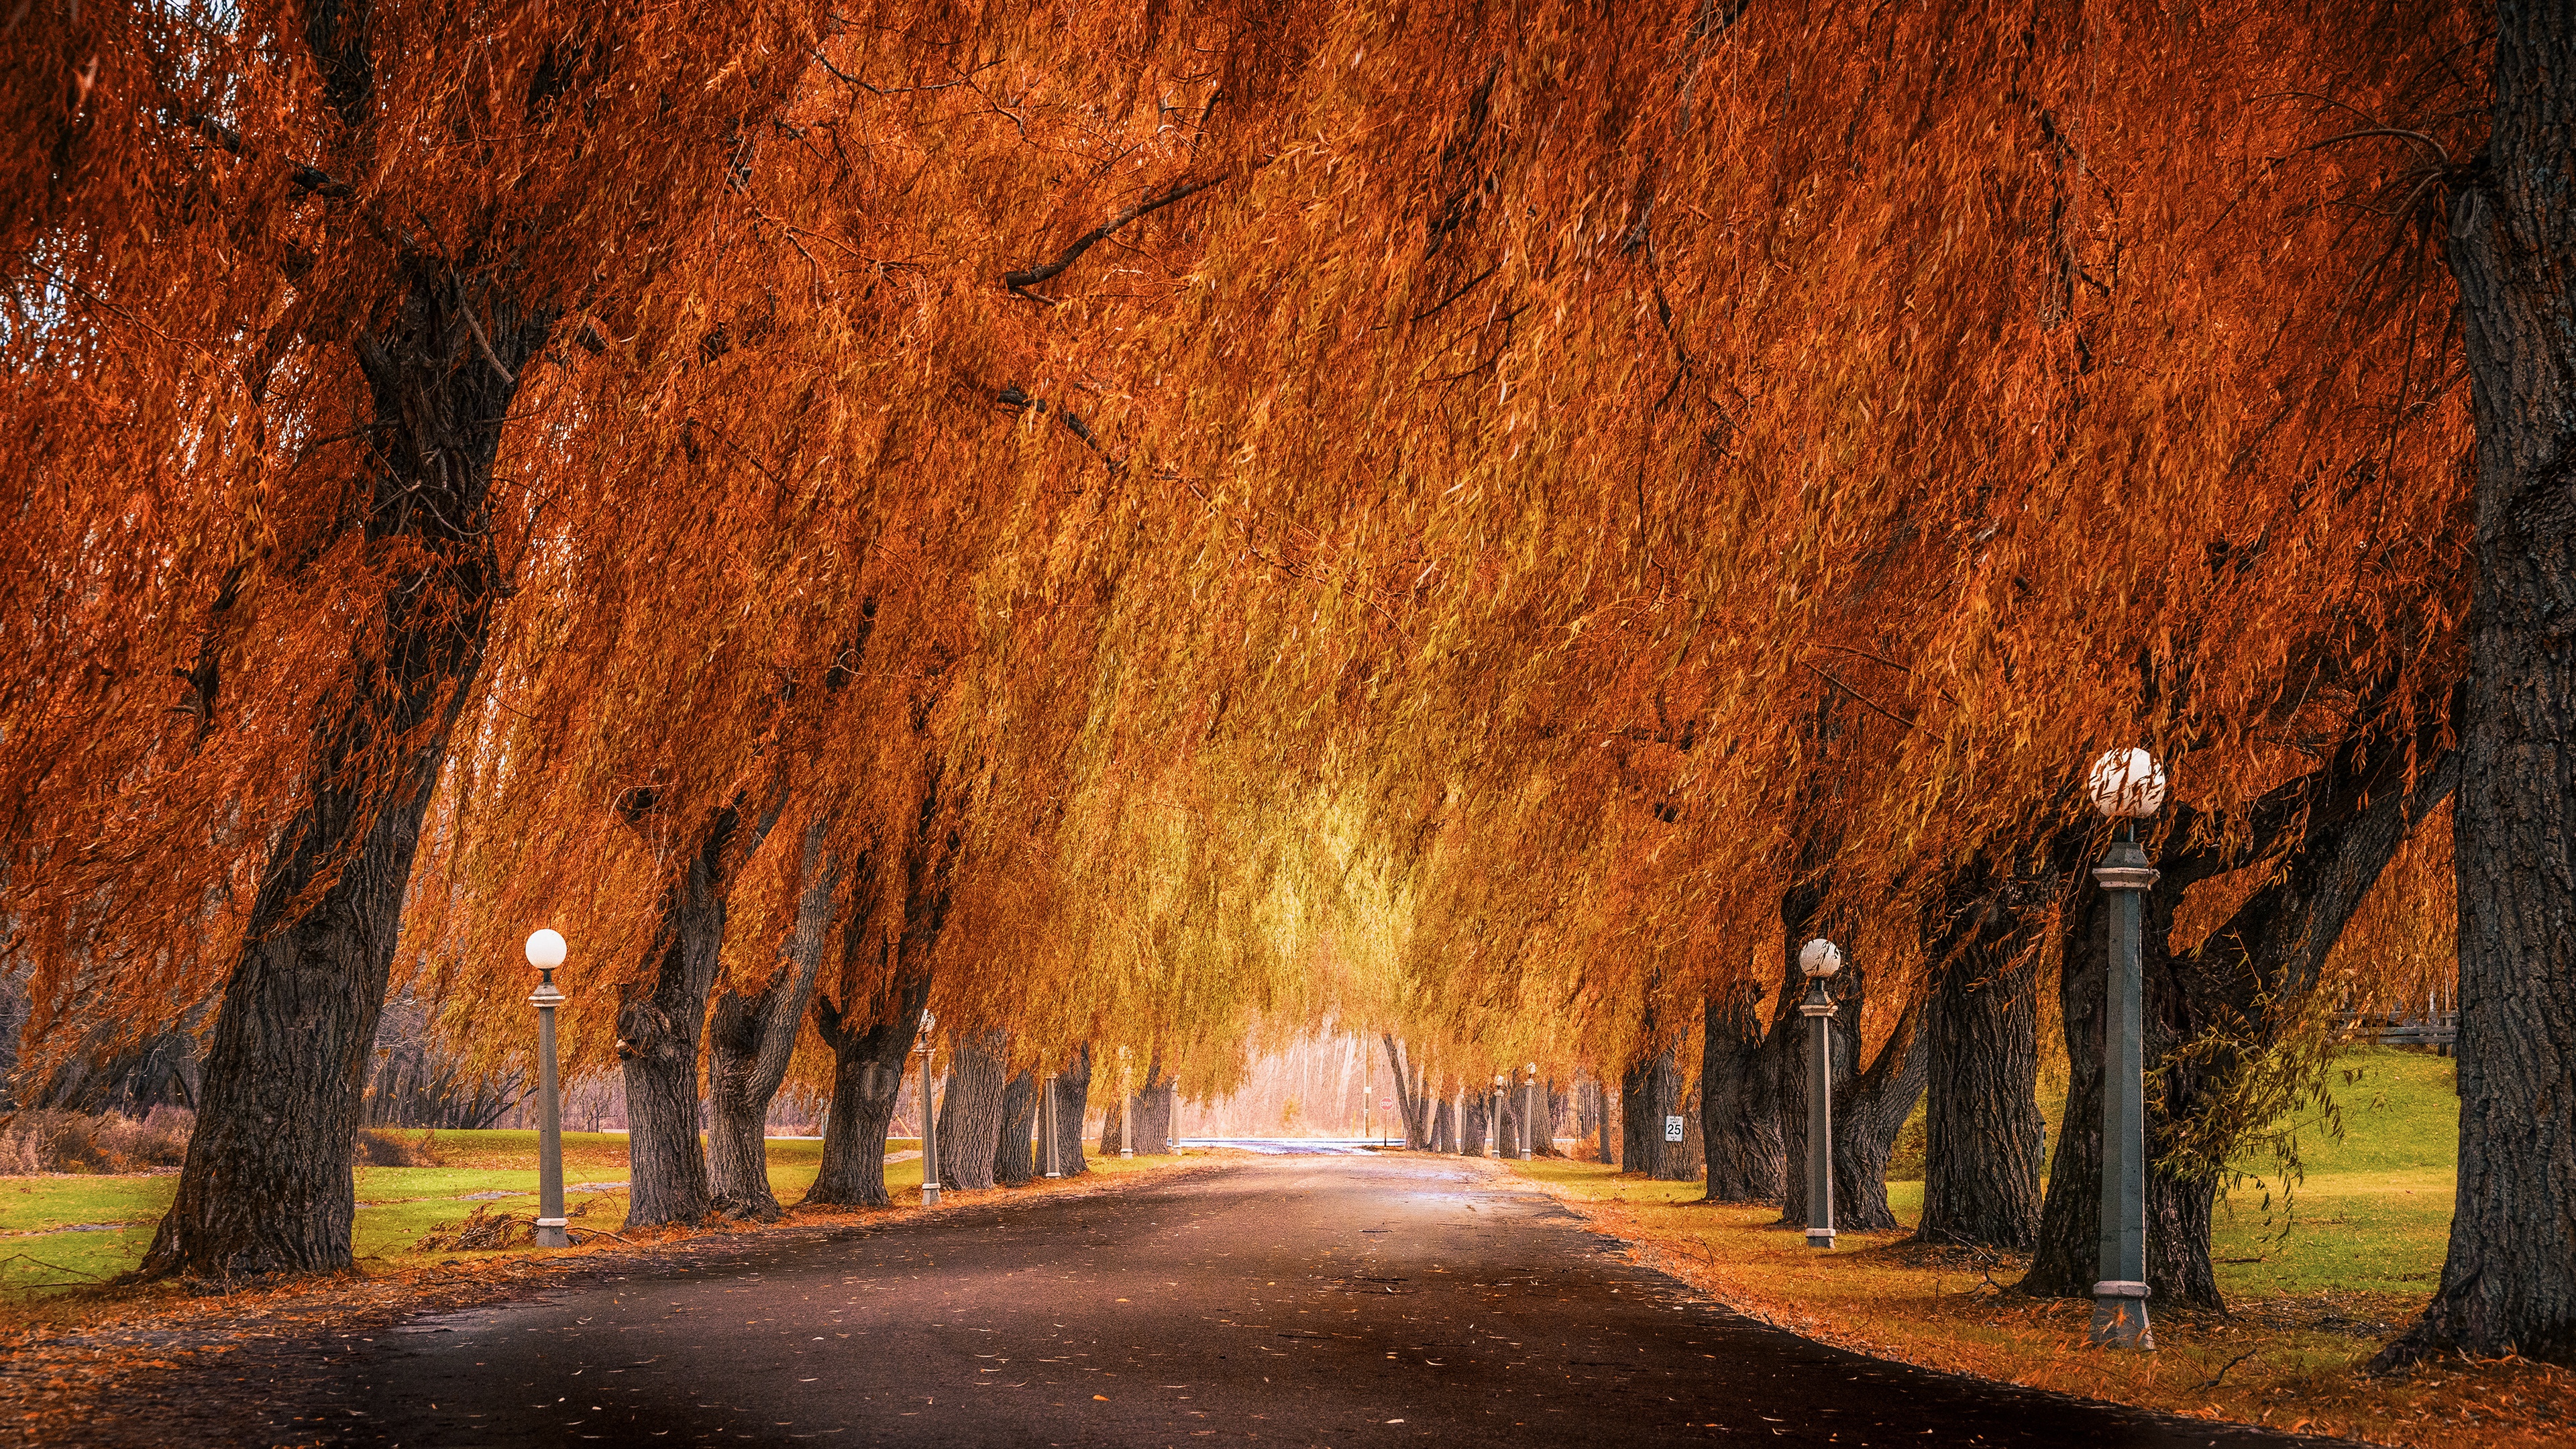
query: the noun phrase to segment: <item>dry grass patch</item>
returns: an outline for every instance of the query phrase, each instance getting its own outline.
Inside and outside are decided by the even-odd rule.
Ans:
[[[2027,1299],[2008,1291],[2024,1265],[2004,1257],[1907,1245],[1903,1233],[1845,1234],[1838,1252],[1817,1254],[1794,1232],[1772,1228],[1776,1209],[1694,1205],[1699,1184],[1650,1182],[1589,1163],[1509,1163],[1604,1231],[1637,1245],[1644,1260],[1745,1313],[1827,1343],[1922,1366],[2181,1414],[2427,1449],[2515,1449],[2576,1443],[2576,1372],[2521,1361],[2432,1364],[2400,1378],[2372,1378],[2359,1370],[2383,1342],[2421,1311],[2426,1294],[2324,1289],[2271,1295],[2238,1294],[2223,1315],[2157,1314],[2158,1353],[2110,1354],[2088,1348],[2089,1302]]]

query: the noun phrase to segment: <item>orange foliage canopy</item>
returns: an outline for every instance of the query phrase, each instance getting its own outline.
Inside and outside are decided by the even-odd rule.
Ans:
[[[922,849],[924,802],[963,842],[936,1003],[948,1022],[1010,1026],[1023,1055],[1122,1041],[1221,1087],[1248,1031],[1341,1013],[1499,1060],[1621,1060],[1645,1005],[1775,969],[1776,904],[1817,800],[1836,799],[1837,891],[1883,971],[1909,966],[1916,892],[2053,813],[2093,751],[2143,738],[2214,818],[2302,769],[2373,708],[2437,710],[2457,669],[2468,427],[2425,167],[2479,144],[2479,24],[2466,5],[2386,2],[2220,15],[2138,3],[1682,4],[770,5],[739,14],[557,3],[376,6],[399,56],[366,146],[334,130],[327,83],[264,58],[295,10],[247,7],[230,28],[132,4],[31,12],[6,74],[8,296],[0,448],[18,506],[0,544],[0,837],[13,951],[33,968],[43,1037],[175,1019],[207,996],[388,561],[361,545],[339,486],[364,408],[347,342],[410,252],[485,259],[561,314],[510,410],[489,520],[512,579],[413,881],[404,955],[470,1025],[519,1008],[514,939],[542,919],[574,938],[577,1050],[605,1045],[605,973],[632,967],[691,823],[733,798],[785,802],[727,946],[733,970],[763,975],[788,927],[805,822],[888,857]],[[907,904],[896,869],[851,878],[845,928],[898,936]],[[1827,692],[1851,701],[1849,746],[1820,761],[1804,727]],[[844,1000],[883,988],[854,964],[825,987]],[[563,87],[542,126],[517,122],[539,86]],[[658,802],[641,830],[615,810],[639,786]]]

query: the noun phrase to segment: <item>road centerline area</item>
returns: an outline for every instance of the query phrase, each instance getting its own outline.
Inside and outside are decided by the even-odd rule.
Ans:
[[[564,1286],[541,1297],[409,1321],[277,1402],[269,1428],[279,1439],[404,1446],[619,1443],[1542,1445],[1700,1443],[2226,1446],[2294,1442],[2262,1431],[2218,1426],[1928,1373],[1820,1346],[1711,1304],[1682,1283],[1635,1263],[1553,1200],[1475,1163],[1393,1155],[1234,1159],[1105,1194],[996,1200],[891,1226],[792,1240],[746,1239],[729,1255]]]

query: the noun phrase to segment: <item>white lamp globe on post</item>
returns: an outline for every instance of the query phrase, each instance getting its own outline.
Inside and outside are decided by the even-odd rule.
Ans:
[[[569,1246],[564,1196],[556,1047],[556,1009],[565,998],[551,978],[567,957],[565,938],[552,928],[541,928],[526,938],[525,955],[529,964],[540,971],[540,983],[529,999],[538,1011],[540,1204],[535,1226],[535,1244],[543,1249]]]
[[[1807,1156],[1810,1219],[1805,1238],[1811,1248],[1830,1251],[1835,1245],[1832,1180],[1831,1082],[1832,1078],[1831,1023],[1838,1010],[1825,983],[1841,969],[1842,955],[1835,943],[1820,937],[1811,940],[1800,949],[1799,964],[1809,986],[1798,1011],[1811,1022]]]
[[[2109,894],[2112,915],[2107,972],[2099,1261],[2090,1341],[2097,1346],[2154,1349],[2146,1305],[2144,1170],[2144,1090],[2140,940],[2143,895],[2159,878],[2136,839],[2136,821],[2151,817],[2165,800],[2168,782],[2164,768],[2143,748],[2109,750],[2094,761],[2087,780],[2089,798],[2105,817],[2120,821],[2120,831],[2092,873]]]

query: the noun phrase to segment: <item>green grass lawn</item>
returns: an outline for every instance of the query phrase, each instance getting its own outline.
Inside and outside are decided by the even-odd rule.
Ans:
[[[108,1278],[136,1266],[177,1187],[176,1174],[0,1177],[0,1292],[27,1293]],[[538,1182],[535,1131],[438,1132],[430,1148],[442,1159],[439,1167],[355,1167],[355,1252],[361,1260],[407,1256],[425,1234],[455,1224],[487,1201],[493,1210],[533,1215]],[[579,1189],[585,1183],[623,1183],[627,1175],[627,1139],[621,1134],[566,1133],[564,1139],[568,1210],[577,1225],[615,1231],[626,1213],[626,1193],[614,1188]],[[810,1186],[820,1167],[820,1141],[770,1139],[768,1146],[772,1191],[790,1205]],[[918,1158],[887,1167],[887,1186],[898,1195],[919,1188]],[[919,1151],[917,1139],[892,1139],[889,1154]],[[469,1196],[492,1191],[520,1195],[478,1201]]]
[[[2300,1174],[2288,1177],[2268,1155],[2240,1163],[2249,1176],[2224,1192],[2212,1234],[2220,1286],[2229,1296],[2307,1293],[2327,1289],[2423,1294],[2435,1283],[2447,1244],[2456,1170],[2458,1105],[2454,1061],[2422,1052],[2359,1047],[2337,1056],[2329,1086],[2342,1120],[2338,1137],[2320,1111],[2292,1125]],[[1919,1103],[1890,1160],[1889,1185],[1891,1207],[1908,1222],[1919,1216],[1922,1193],[1922,1109]],[[2063,1097],[2041,1104],[2054,1144]]]

